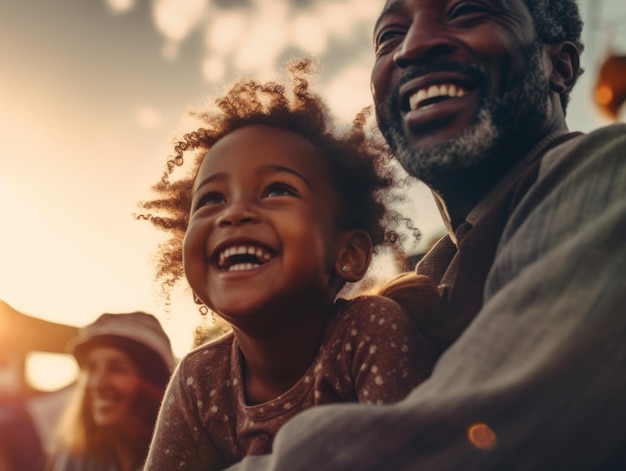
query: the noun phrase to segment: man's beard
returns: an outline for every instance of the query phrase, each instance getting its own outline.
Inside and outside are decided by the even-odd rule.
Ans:
[[[456,64],[437,64],[432,70],[458,71],[473,77],[481,84],[479,90],[480,102],[473,124],[453,138],[437,146],[429,148],[411,148],[403,132],[402,118],[398,112],[400,108],[398,92],[387,102],[385,110],[390,122],[386,123],[379,116],[379,127],[401,164],[408,173],[428,183],[447,175],[468,168],[497,157],[500,152],[506,148],[508,141],[520,135],[532,135],[533,131],[540,128],[546,118],[549,84],[544,74],[541,59],[541,46],[534,46],[527,51],[526,63],[528,72],[512,82],[501,98],[490,98],[490,79],[486,70],[478,66],[463,66]],[[409,69],[398,86],[425,71]],[[506,154],[498,158],[507,158]]]

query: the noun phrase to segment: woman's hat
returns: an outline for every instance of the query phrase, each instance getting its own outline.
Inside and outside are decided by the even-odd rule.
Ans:
[[[96,321],[80,329],[78,335],[68,342],[68,351],[74,355],[80,364],[87,348],[93,345],[106,343],[110,340],[123,342],[129,340],[156,353],[158,357],[162,359],[164,364],[171,372],[176,364],[169,339],[158,320],[153,315],[137,311],[139,312],[113,314],[109,313],[102,314]]]

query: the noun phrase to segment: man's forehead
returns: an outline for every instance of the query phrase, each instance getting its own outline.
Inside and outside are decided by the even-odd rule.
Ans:
[[[459,3],[459,0],[386,0],[375,24],[374,31],[377,28],[381,20],[388,15],[398,14],[404,12],[408,15],[412,10],[421,6],[424,7],[434,5],[443,10],[447,5],[454,6],[455,3]],[[494,8],[505,9],[518,9],[520,8],[527,9],[526,0],[483,0]]]
[[[405,8],[415,7],[420,5],[426,5],[430,3],[433,3],[439,6],[444,6],[460,1],[458,0],[386,0],[381,12],[380,16],[400,11]],[[513,7],[526,4],[524,0],[486,0],[486,2],[498,7]]]
[[[405,6],[406,2],[405,0],[387,0],[384,5],[382,10],[380,13],[374,26],[374,30],[377,29],[381,20],[388,15],[396,13],[403,10]]]

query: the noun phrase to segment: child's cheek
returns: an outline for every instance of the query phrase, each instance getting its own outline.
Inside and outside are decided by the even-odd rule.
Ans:
[[[200,264],[204,262],[206,258],[206,241],[200,225],[190,222],[183,241],[183,265],[186,275],[191,274],[194,270],[198,270]]]

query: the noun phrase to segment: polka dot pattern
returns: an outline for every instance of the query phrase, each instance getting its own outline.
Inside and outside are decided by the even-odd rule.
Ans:
[[[234,334],[229,334],[188,354],[182,361],[175,372],[166,396],[155,439],[155,450],[164,450],[155,458],[168,469],[204,469],[217,457],[227,463],[239,461],[244,455],[270,452],[273,437],[282,424],[302,410],[322,404],[358,401],[371,404],[384,404],[400,400],[429,375],[432,366],[427,346],[399,306],[388,298],[370,296],[336,301],[337,313],[329,320],[318,355],[300,380],[283,394],[266,403],[255,405],[246,404],[241,371],[241,356]]]

